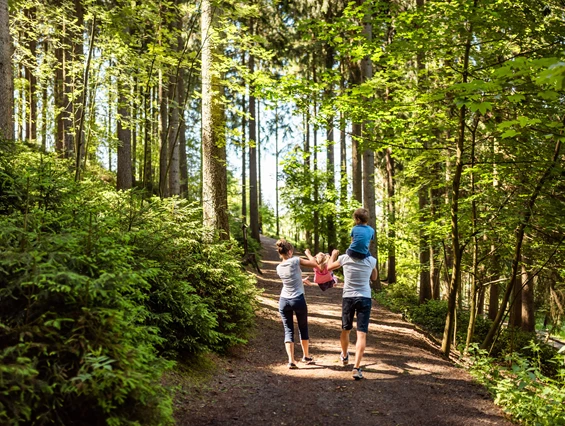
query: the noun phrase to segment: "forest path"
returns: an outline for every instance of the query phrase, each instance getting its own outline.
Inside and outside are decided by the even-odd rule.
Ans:
[[[444,359],[432,345],[399,316],[374,304],[367,342],[367,348],[362,364],[365,379],[355,382],[351,375],[351,364],[345,368],[339,363],[341,318],[341,286],[322,292],[317,286],[305,287],[309,313],[310,351],[316,362],[313,366],[298,362],[298,370],[287,370],[287,359],[283,342],[283,329],[278,312],[278,300],[281,284],[275,270],[279,261],[272,238],[262,237],[264,275],[258,277],[258,286],[264,290],[260,298],[256,332],[249,344],[241,347],[228,357],[219,359],[216,371],[195,384],[184,384],[175,403],[177,424],[197,426],[204,425],[411,425],[510,425],[501,410],[491,401],[486,390],[475,383],[467,372]],[[302,356],[301,347],[297,345],[295,356],[298,361]],[[354,352],[354,330],[349,354]],[[304,270],[302,274],[312,276],[311,271]]]

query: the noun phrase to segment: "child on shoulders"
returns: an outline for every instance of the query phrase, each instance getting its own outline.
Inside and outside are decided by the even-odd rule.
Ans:
[[[357,259],[365,259],[371,255],[369,249],[370,243],[375,237],[375,232],[373,228],[368,225],[369,217],[369,213],[367,209],[359,208],[354,211],[353,218],[355,222],[355,225],[352,229],[351,234],[351,243],[346,252],[349,257]]]

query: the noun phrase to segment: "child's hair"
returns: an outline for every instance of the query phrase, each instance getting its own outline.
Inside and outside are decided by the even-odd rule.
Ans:
[[[359,208],[354,211],[354,212],[353,216],[354,220],[358,222],[363,224],[367,224],[369,220],[369,211],[363,208]]]
[[[327,254],[320,252],[315,257],[315,259],[317,263],[319,268],[322,272],[326,269],[328,261],[329,256]]]
[[[285,255],[287,255],[290,251],[294,251],[294,248],[291,243],[283,239],[279,239],[276,243],[277,250],[280,256]]]

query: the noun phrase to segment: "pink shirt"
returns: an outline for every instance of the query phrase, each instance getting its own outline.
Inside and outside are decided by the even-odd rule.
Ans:
[[[314,283],[319,284],[327,283],[328,282],[333,280],[333,276],[331,272],[327,270],[327,268],[322,272],[319,268],[315,267],[314,268]]]

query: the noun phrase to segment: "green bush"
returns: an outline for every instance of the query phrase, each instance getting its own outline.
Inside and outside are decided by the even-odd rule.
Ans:
[[[563,390],[565,386],[565,368],[563,368],[563,355],[554,356],[551,363],[557,366],[556,378],[547,378],[540,369],[540,360],[529,360],[516,353],[507,356],[505,362],[506,368],[475,346],[470,350],[474,360],[470,371],[476,379],[488,388],[495,398],[495,402],[500,405],[517,421],[525,425],[543,425],[552,426],[565,425],[565,394]],[[528,346],[531,353],[535,354],[543,350],[534,342],[530,342]]]
[[[233,241],[212,243],[208,231],[202,229],[199,209],[177,200],[146,200],[132,192],[116,192],[94,176],[76,184],[64,162],[17,146],[0,144],[0,325],[0,424],[78,424],[104,424],[159,425],[172,423],[172,400],[170,392],[161,385],[162,374],[174,364],[162,357],[213,350],[222,350],[244,339],[253,319],[255,289],[253,279],[239,267],[241,252]]]

